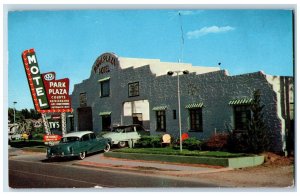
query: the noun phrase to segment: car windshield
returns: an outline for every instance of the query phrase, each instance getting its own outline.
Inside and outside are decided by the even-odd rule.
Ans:
[[[112,132],[122,133],[129,132],[130,132],[134,129],[132,127],[128,126],[123,126],[121,127],[117,127],[113,128]]]
[[[68,143],[72,142],[79,141],[79,137],[64,137],[61,139],[61,143]]]

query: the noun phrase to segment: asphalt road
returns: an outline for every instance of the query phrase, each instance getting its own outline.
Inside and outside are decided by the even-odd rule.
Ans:
[[[40,154],[36,155],[34,154],[25,156],[23,155],[9,159],[9,187],[14,188],[90,188],[160,188],[167,187],[172,188],[185,188],[192,187],[196,188],[207,187],[218,187],[217,185],[207,184],[191,180],[168,176],[155,176],[150,174],[138,173],[117,170],[104,168],[91,168],[72,165],[80,160],[68,160],[52,162],[46,161],[43,155]]]

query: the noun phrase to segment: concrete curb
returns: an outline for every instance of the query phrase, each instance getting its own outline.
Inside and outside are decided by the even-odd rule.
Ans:
[[[232,168],[211,168],[206,170],[194,171],[196,170],[188,171],[184,171],[169,169],[163,169],[156,167],[150,167],[136,166],[122,165],[99,163],[88,161],[80,161],[82,162],[72,164],[78,166],[82,166],[94,168],[102,168],[111,169],[113,168],[119,170],[128,171],[132,171],[146,173],[157,174],[161,174],[175,176],[187,176],[197,174],[201,174],[212,173],[223,172],[233,170]]]
[[[152,154],[132,153],[110,152],[104,153],[104,156],[107,157],[119,158],[136,160],[155,161],[169,162],[174,163],[198,164],[202,164],[215,166],[219,166],[233,168],[239,168],[250,167],[260,165],[264,162],[264,156],[258,156],[231,158],[227,158],[205,157],[190,156],[170,155]]]

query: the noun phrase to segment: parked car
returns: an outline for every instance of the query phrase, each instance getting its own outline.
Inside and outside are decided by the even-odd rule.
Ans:
[[[141,125],[137,125],[133,124],[135,125],[120,126],[114,127],[111,132],[101,135],[105,138],[110,138],[112,142],[113,145],[117,145],[122,148],[128,145],[128,142],[132,142],[134,143],[141,138],[142,135],[150,135],[150,132],[146,130]]]
[[[21,140],[22,138],[22,134],[20,134],[10,133],[9,136],[9,140]]]
[[[64,135],[61,139],[61,141],[57,144],[59,145],[52,146],[47,148],[47,158],[60,157],[77,157],[81,160],[85,158],[88,153],[92,153],[100,151],[108,152],[110,149],[111,144],[111,140],[107,138],[100,137],[96,137],[96,135],[91,131],[82,131],[78,132],[75,132]]]

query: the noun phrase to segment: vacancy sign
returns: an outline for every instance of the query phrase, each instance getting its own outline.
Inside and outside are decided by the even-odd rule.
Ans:
[[[34,49],[30,49],[23,51],[22,56],[23,62],[29,85],[35,108],[38,112],[42,113],[55,112],[72,112],[71,103],[69,95],[69,79],[67,78],[59,80],[55,80],[55,73],[51,72],[41,75],[40,72],[37,60]]]

